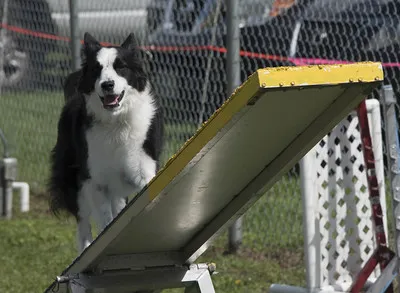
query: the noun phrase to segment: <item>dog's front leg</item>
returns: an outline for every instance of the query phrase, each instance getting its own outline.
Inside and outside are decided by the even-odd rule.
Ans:
[[[88,196],[90,191],[90,187],[88,184],[84,184],[83,187],[78,195],[78,206],[77,229],[77,244],[78,252],[80,253],[90,245],[93,240],[90,221],[91,209],[90,202]]]
[[[135,184],[139,189],[140,190],[144,188],[153,178],[156,174],[156,161],[147,156],[143,157],[143,158],[138,171],[135,177]]]
[[[126,205],[127,201],[125,198],[117,197],[113,197],[111,201],[112,207],[112,213],[114,219],[122,210]]]
[[[99,231],[98,230],[99,233],[105,229],[106,227],[113,219],[111,200],[104,195],[102,194],[96,194],[96,199],[93,201],[95,202],[94,206],[93,215],[98,227]]]
[[[92,215],[97,225],[99,234],[113,219],[111,197],[107,186],[99,185],[92,182],[90,190],[86,195],[89,199],[91,207]]]
[[[90,219],[89,217],[81,217],[78,219],[77,226],[77,244],[78,252],[80,253],[90,245],[93,240],[92,234],[91,230]]]

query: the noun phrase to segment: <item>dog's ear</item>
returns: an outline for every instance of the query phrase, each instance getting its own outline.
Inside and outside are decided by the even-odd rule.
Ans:
[[[87,32],[85,32],[84,37],[83,51],[85,54],[89,52],[93,52],[99,50],[101,47],[101,45],[92,35]]]
[[[132,50],[136,49],[138,47],[138,43],[135,37],[134,33],[130,33],[126,39],[121,45],[121,47],[125,49]]]

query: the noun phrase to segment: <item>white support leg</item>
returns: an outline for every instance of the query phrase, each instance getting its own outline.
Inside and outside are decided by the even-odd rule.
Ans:
[[[20,206],[21,212],[28,212],[29,210],[30,203],[29,202],[29,192],[30,192],[28,183],[24,182],[14,182],[16,181],[12,182],[12,189],[14,190],[18,190],[20,195]]]
[[[203,273],[198,277],[197,282],[190,286],[185,288],[185,293],[215,293],[214,287],[212,281],[211,276],[208,270],[209,269],[203,270]]]

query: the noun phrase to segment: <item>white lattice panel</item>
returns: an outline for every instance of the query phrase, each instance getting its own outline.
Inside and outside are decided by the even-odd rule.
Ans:
[[[320,288],[332,287],[338,290],[347,290],[362,267],[369,258],[376,247],[369,194],[357,116],[356,112],[352,113],[338,125],[314,147],[307,156],[308,164],[312,164],[313,168],[308,168],[310,182],[314,182],[314,186],[308,190],[303,188],[307,194],[303,195],[313,202],[313,209],[305,211],[316,220],[316,226],[312,233],[306,233],[306,243],[316,246],[305,255],[312,259],[308,263],[310,286]],[[378,181],[380,185],[381,198],[385,198],[384,187],[383,164],[380,126],[379,104],[375,101],[369,103],[369,122],[377,168]],[[371,104],[377,106],[377,115],[371,116]],[[377,268],[370,278],[376,278],[380,272]],[[385,200],[381,200],[384,212],[386,212]]]

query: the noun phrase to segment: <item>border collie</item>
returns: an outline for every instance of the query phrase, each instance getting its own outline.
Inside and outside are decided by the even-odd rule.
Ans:
[[[51,173],[49,182],[50,208],[56,215],[62,210],[71,213],[77,219],[77,243],[80,254],[93,241],[90,220],[92,216],[101,232],[125,206],[128,196],[142,190],[156,174],[163,141],[163,117],[158,102],[152,92],[144,67],[144,63],[134,35],[130,34],[120,46],[103,47],[90,33],[85,33],[82,51],[83,64],[80,70],[69,75],[64,86],[65,102],[58,123],[57,141],[51,153]]]

